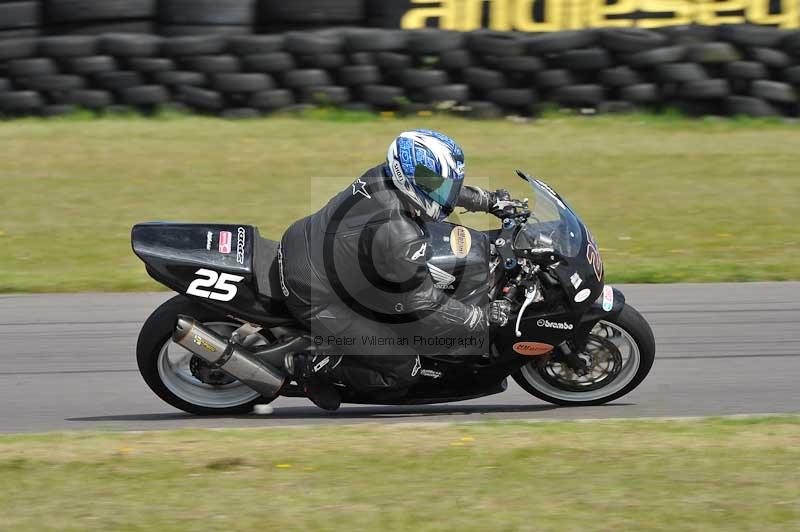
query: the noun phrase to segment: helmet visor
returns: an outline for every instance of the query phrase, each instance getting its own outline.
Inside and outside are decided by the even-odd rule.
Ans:
[[[418,164],[415,169],[414,180],[419,189],[427,195],[432,200],[439,204],[444,212],[449,215],[456,205],[462,184],[463,179],[449,178],[444,177],[433,171],[424,165]]]

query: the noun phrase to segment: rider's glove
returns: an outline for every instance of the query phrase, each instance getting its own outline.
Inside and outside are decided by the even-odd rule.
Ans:
[[[511,198],[510,193],[504,189],[499,189],[494,192],[488,192],[490,203],[489,208],[489,212],[495,216],[501,219],[508,217],[513,216],[515,203]]]
[[[514,208],[519,203],[512,200],[507,190],[502,189],[492,192],[484,190],[479,187],[469,186],[463,186],[459,196],[458,205],[471,212],[485,212],[490,213],[502,219],[514,215]]]
[[[489,323],[501,326],[501,327],[507,324],[509,320],[511,312],[511,303],[503,299],[502,299],[491,302],[487,310]]]

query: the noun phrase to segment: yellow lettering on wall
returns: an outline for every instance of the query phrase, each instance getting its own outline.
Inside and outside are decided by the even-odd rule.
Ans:
[[[514,28],[520,31],[533,32],[540,32],[557,31],[567,28],[567,23],[564,2],[549,0],[545,2],[544,19],[542,22],[538,22],[533,19],[533,7],[535,0],[516,0],[514,5],[513,22]]]
[[[788,29],[800,27],[800,15],[798,7],[800,4],[799,0],[782,0],[780,6],[780,14],[769,14],[769,0],[751,0],[746,12],[746,17],[748,21],[756,24],[776,24],[783,28]]]
[[[672,16],[668,18],[647,18],[639,19],[636,25],[640,27],[649,28],[661,27],[673,25],[688,24],[692,23],[692,6],[685,0],[639,0],[639,10],[649,13],[670,13]]]
[[[453,0],[455,5],[457,20],[455,29],[462,31],[470,31],[482,27],[482,12],[483,0]]]
[[[416,29],[426,27],[428,19],[432,19],[436,21],[436,26],[440,28],[453,30],[458,29],[457,0],[411,0],[412,4],[425,5],[441,4],[438,6],[413,8],[406,12],[401,18],[400,25],[401,29]]]
[[[508,31],[512,30],[514,26],[513,21],[513,14],[512,7],[515,0],[489,0],[489,28],[498,31]]]
[[[629,19],[608,19],[608,15],[620,15],[631,14],[637,10],[636,0],[619,0],[616,4],[610,5],[606,5],[605,0],[595,0],[588,3],[587,20],[587,27],[628,27],[633,26],[633,20]]]
[[[744,10],[747,4],[746,0],[724,0],[720,1],[710,0],[695,0],[694,17],[694,21],[699,24],[709,25],[732,24],[745,23]],[[720,13],[731,11],[736,12],[741,11],[742,15],[724,15]]]
[[[486,26],[493,30],[502,31],[516,30],[530,32],[543,32],[570,29],[605,27],[627,27],[634,26],[650,28],[692,23],[708,25],[733,24],[748,22],[775,25],[785,28],[800,28],[800,0],[782,0],[779,13],[771,14],[769,10],[770,0],[619,0],[609,6],[606,0],[410,0],[414,7],[401,16],[400,27],[404,29],[424,28],[431,22],[440,29],[470,31],[483,27],[483,7],[488,5],[488,20]],[[543,2],[543,21],[534,20],[533,14],[536,1]],[[647,14],[661,13],[663,18],[647,17]],[[633,15],[638,12],[646,13],[643,17],[634,19]],[[608,18],[611,16],[622,16],[622,18]],[[671,16],[663,17],[664,12]]]

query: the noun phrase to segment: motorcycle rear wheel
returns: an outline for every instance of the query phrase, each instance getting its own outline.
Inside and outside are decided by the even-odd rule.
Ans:
[[[549,357],[535,359],[519,369],[512,376],[517,383],[530,394],[545,401],[562,406],[588,406],[604,404],[626,395],[638,386],[648,374],[654,362],[655,354],[655,341],[650,326],[637,310],[626,304],[620,314],[607,320],[602,320],[592,329],[586,351],[577,355],[589,363],[591,371],[588,375],[578,375],[565,364]]]
[[[215,370],[203,361],[172,341],[171,337],[178,313],[191,316],[222,336],[228,337],[241,325],[218,311],[195,303],[184,296],[179,295],[165,302],[154,311],[142,327],[137,344],[137,362],[141,375],[152,391],[171,406],[192,414],[201,415],[232,415],[250,413],[256,404],[270,403],[275,397],[267,398],[219,370]],[[256,345],[267,344],[267,339],[257,341]]]

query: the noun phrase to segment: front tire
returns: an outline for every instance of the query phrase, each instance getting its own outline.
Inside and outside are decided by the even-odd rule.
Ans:
[[[655,354],[655,342],[650,326],[637,310],[627,304],[616,317],[599,321],[590,334],[586,352],[578,355],[592,363],[592,373],[587,377],[577,375],[563,363],[557,362],[549,357],[536,359],[517,370],[512,376],[521,387],[539,399],[562,406],[587,406],[603,404],[622,397],[637,387],[648,374],[653,365]]]
[[[241,325],[219,311],[195,303],[184,296],[178,295],[165,302],[153,312],[142,327],[137,344],[137,361],[140,373],[151,390],[163,400],[174,407],[189,413],[200,415],[232,415],[250,413],[255,405],[271,402],[274,398],[266,398],[223,372],[211,368],[200,359],[171,340],[178,314],[188,315],[223,336],[228,337]],[[268,343],[263,337],[255,345]]]

